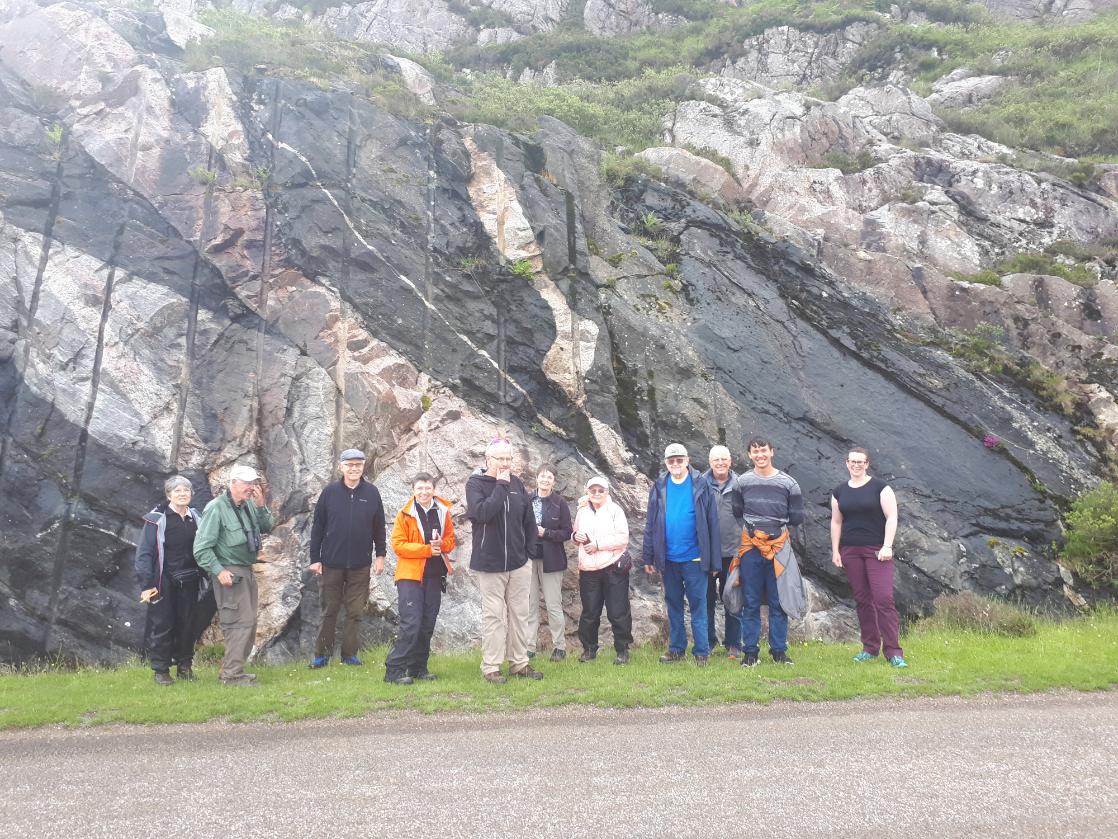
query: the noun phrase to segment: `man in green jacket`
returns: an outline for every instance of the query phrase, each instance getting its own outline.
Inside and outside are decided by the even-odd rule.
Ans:
[[[257,484],[259,476],[253,467],[237,464],[231,471],[229,488],[206,505],[194,542],[194,554],[197,564],[211,575],[220,622],[225,642],[225,651],[220,673],[221,683],[228,685],[253,686],[256,676],[243,671],[254,644],[257,620],[258,590],[253,565],[260,561],[261,535],[272,530],[274,521],[271,513],[263,503],[262,491]]]

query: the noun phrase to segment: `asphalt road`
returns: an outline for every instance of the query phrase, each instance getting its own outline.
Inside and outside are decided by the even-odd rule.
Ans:
[[[1118,692],[962,699],[869,700],[835,703],[628,711],[569,709],[502,715],[423,716],[412,714],[293,724],[221,724],[0,732],[0,837],[402,837],[668,837],[937,836],[1118,836]]]

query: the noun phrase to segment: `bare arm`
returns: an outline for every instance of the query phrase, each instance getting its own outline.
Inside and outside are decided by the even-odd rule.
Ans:
[[[886,519],[884,541],[879,559],[885,560],[893,557],[893,545],[898,524],[898,506],[895,494],[891,487],[885,486],[880,495],[881,507]]]
[[[830,529],[832,553],[832,562],[837,567],[842,567],[842,562],[839,547],[841,536],[843,519],[837,499],[832,496],[831,501],[831,520]]]

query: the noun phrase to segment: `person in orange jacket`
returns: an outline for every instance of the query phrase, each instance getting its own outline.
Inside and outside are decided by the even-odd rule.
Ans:
[[[434,479],[429,473],[418,473],[412,481],[413,495],[396,516],[391,537],[391,546],[397,558],[395,581],[398,592],[399,629],[396,642],[386,659],[385,682],[410,685],[416,679],[431,680],[437,677],[428,670],[431,641],[448,575],[454,571],[450,555],[455,545],[454,525],[450,512],[450,502],[434,495]]]

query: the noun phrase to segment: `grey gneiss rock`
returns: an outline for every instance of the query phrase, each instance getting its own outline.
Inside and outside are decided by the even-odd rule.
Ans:
[[[1113,389],[1118,372],[1118,347],[1106,339],[1115,329],[1108,282],[1086,291],[1056,279],[1078,303],[1067,307],[1042,293],[1022,310],[1006,290],[952,281],[950,272],[972,273],[1019,251],[1039,251],[1061,240],[1090,242],[1118,235],[1118,203],[1104,195],[1087,191],[1050,175],[1023,171],[1009,164],[1013,150],[979,138],[948,133],[925,101],[907,89],[891,85],[854,89],[833,103],[736,79],[716,78],[697,83],[704,98],[683,103],[664,119],[667,136],[676,145],[702,145],[731,160],[746,199],[810,249],[842,278],[884,297],[896,307],[926,321],[970,330],[983,321],[1002,325],[1012,343],[1046,362],[1060,353],[1062,368]]]
[[[798,478],[809,499],[809,521],[796,538],[813,585],[815,610],[800,630],[816,637],[844,637],[851,625],[844,584],[828,560],[827,493],[842,477],[841,457],[852,440],[873,445],[878,471],[892,480],[904,502],[898,587],[902,610],[919,614],[940,591],[968,588],[1050,604],[1063,598],[1063,582],[1046,552],[1059,531],[1057,502],[1090,482],[1098,458],[1071,435],[1070,425],[1025,397],[963,371],[946,353],[899,337],[887,307],[818,267],[810,255],[757,231],[746,235],[729,218],[670,187],[638,177],[615,196],[599,177],[597,151],[568,127],[546,117],[531,139],[479,125],[409,123],[355,96],[264,75],[184,71],[165,32],[143,35],[130,11],[108,20],[81,3],[14,3],[0,13],[0,522],[0,658],[13,661],[53,652],[88,660],[117,660],[140,647],[143,617],[130,576],[139,522],[167,475],[180,471],[194,480],[201,504],[223,485],[233,462],[251,462],[264,472],[278,525],[264,546],[258,650],[276,660],[307,654],[318,615],[316,588],[305,573],[310,509],[343,447],[362,447],[392,516],[407,497],[408,477],[421,467],[441,476],[439,491],[453,500],[461,544],[436,638],[442,647],[470,645],[478,635],[478,594],[468,571],[469,525],[462,511],[463,483],[497,428],[508,428],[525,471],[545,458],[557,461],[568,497],[594,471],[609,474],[635,534],[641,531],[645,493],[665,442],[682,439],[696,453],[723,439],[738,453],[746,434],[762,430],[775,437],[780,464]],[[765,96],[760,99],[859,147],[884,142],[875,118],[922,119],[906,98],[890,114],[815,113],[822,105]],[[633,605],[641,641],[663,634],[659,585],[638,574]],[[945,195],[964,195],[967,166],[928,154],[902,171],[924,171]],[[367,638],[386,639],[394,626],[394,589],[387,575],[374,581]],[[796,184],[785,157],[826,151],[773,133],[758,146]],[[761,162],[711,130],[756,201]],[[987,428],[1004,437],[1005,451],[982,447]],[[989,538],[1022,549],[994,554]]]
[[[829,32],[803,31],[790,26],[771,27],[760,34],[745,40],[742,46],[744,54],[722,69],[723,76],[759,82],[774,87],[805,87],[820,82],[833,81],[840,77],[856,54],[879,29],[874,23],[855,22],[842,29]]]

